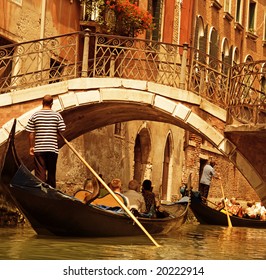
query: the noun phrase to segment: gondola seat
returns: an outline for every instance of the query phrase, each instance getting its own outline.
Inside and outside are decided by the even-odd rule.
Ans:
[[[90,204],[95,205],[102,205],[112,207],[120,207],[119,203],[118,203],[110,193],[108,193],[102,197],[94,199],[94,200],[90,202]],[[74,197],[80,200],[84,203],[86,203],[85,198],[87,196],[91,194],[92,193],[88,190],[78,190],[74,195]],[[128,206],[128,203],[126,198],[123,194],[115,192],[117,198],[126,206]]]

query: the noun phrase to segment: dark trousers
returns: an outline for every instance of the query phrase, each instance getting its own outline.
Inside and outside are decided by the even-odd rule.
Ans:
[[[207,199],[209,191],[210,186],[205,184],[200,183],[199,186],[199,191],[202,197],[206,198]]]
[[[58,154],[53,152],[36,152],[34,155],[35,172],[35,176],[37,177],[44,182],[50,185],[51,187],[56,188],[56,166],[57,162]]]

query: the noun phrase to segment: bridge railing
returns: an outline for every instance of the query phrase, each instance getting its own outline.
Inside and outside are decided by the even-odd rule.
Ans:
[[[265,90],[266,86],[264,62],[260,62],[238,65],[233,67],[210,56],[186,45],[178,45],[140,39],[102,34],[93,34],[88,30],[69,34],[27,42],[19,43],[0,47],[0,93],[4,93],[80,77],[115,77],[149,81],[178,88],[186,89],[198,94],[215,104],[228,110],[228,119],[229,123],[236,119],[241,122],[251,122],[256,123],[265,122]]]
[[[183,46],[176,45],[134,38],[119,36],[114,36],[103,34],[91,34],[88,39],[89,41],[89,46],[94,46],[94,51],[89,55],[87,76],[92,77],[116,77],[150,81],[165,85],[176,87],[180,87],[180,83],[185,83],[182,79],[181,73],[182,71],[181,66],[184,55]],[[84,71],[82,76],[86,75]]]
[[[257,124],[266,123],[266,61],[256,61],[254,62],[247,63],[236,65],[231,68],[230,81],[230,85],[228,105],[228,123],[233,123],[235,120],[246,124],[250,123]]]
[[[201,96],[210,101],[214,104],[219,106],[225,109],[227,108],[228,92],[229,80],[229,75],[230,65],[223,62],[196,49],[191,48],[191,53],[190,68],[188,89],[193,92],[197,93]]]
[[[9,92],[56,82],[77,77],[79,75],[81,68],[81,60],[79,57],[80,33],[74,33],[65,35],[27,42],[12,44],[4,46],[0,46],[0,93]]]

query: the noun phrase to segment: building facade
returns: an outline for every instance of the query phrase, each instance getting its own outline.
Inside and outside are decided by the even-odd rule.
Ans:
[[[228,162],[224,160],[223,156],[206,141],[198,136],[173,125],[140,120],[123,123],[117,123],[107,127],[97,129],[74,140],[73,143],[97,172],[103,174],[105,181],[108,182],[115,177],[121,178],[125,190],[130,179],[134,178],[141,182],[145,179],[151,179],[153,183],[155,192],[160,200],[172,200],[180,196],[179,189],[187,181],[188,175],[192,172],[192,187],[197,189],[202,168],[208,160],[213,159],[217,160],[217,170],[221,175],[226,183],[225,190],[228,195],[247,200],[257,198],[253,190],[239,172]],[[252,0],[161,0],[153,1],[139,0],[139,6],[147,9],[153,16],[156,29],[142,33],[139,38],[180,45],[187,43],[191,47],[209,56],[203,62],[207,64],[214,63],[215,59],[222,61],[229,66],[221,70],[227,72],[230,66],[237,64],[265,58],[265,2]],[[35,40],[68,33],[88,28],[96,32],[101,32],[103,28],[97,23],[98,9],[94,9],[89,18],[86,3],[92,5],[95,1],[63,0],[2,0],[0,8],[0,45],[8,45],[8,43]],[[72,192],[84,182],[91,175],[78,160],[73,158],[71,151],[65,146],[60,152],[58,167],[58,182],[67,182],[70,187],[64,191]],[[210,192],[211,197],[221,197],[220,180],[214,180]],[[0,74],[4,75],[13,69],[2,69]]]

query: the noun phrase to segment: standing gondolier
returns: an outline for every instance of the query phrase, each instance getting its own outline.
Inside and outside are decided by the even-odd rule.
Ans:
[[[44,182],[55,188],[56,186],[56,167],[58,155],[58,132],[61,132],[65,130],[66,126],[62,117],[60,113],[56,112],[51,109],[53,104],[53,97],[50,95],[45,95],[43,98],[42,105],[43,105],[42,109],[34,113],[30,118],[25,131],[29,132],[30,152],[29,150],[30,155],[34,156],[35,176]]]
[[[203,197],[206,199],[207,199],[211,182],[213,176],[215,176],[215,171],[214,166],[217,164],[213,161],[211,161],[208,165],[208,163],[204,166],[200,181],[199,187],[199,191],[202,197]]]

